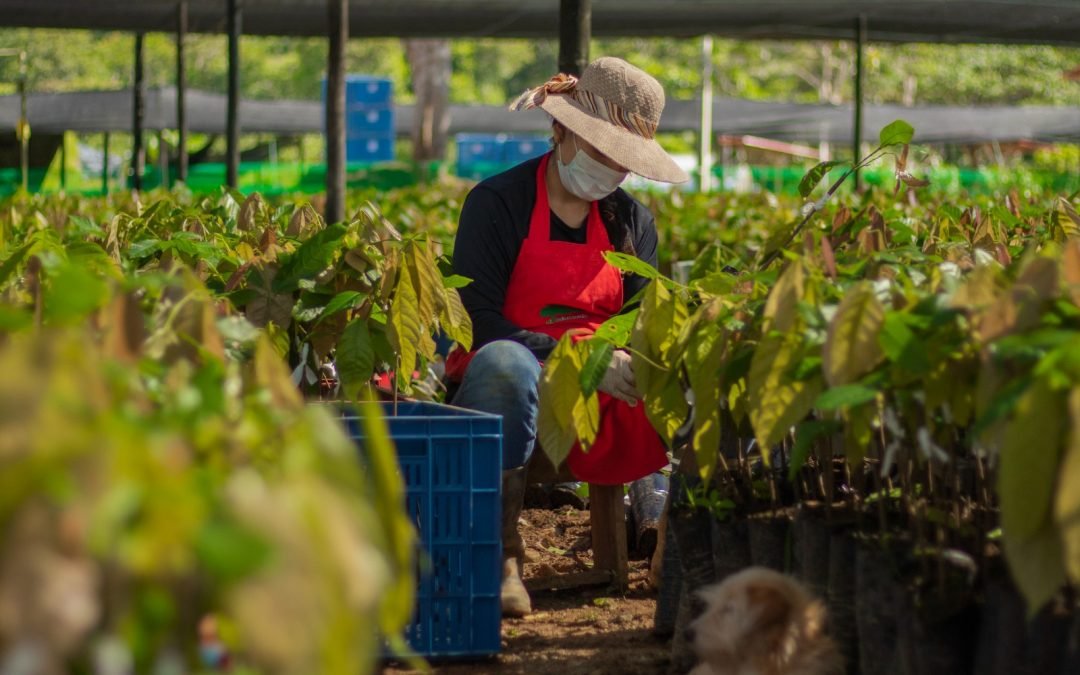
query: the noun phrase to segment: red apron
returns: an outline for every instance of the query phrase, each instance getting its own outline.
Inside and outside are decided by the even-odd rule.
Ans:
[[[531,215],[529,234],[522,244],[505,296],[503,315],[514,324],[524,329],[549,335],[557,339],[572,328],[590,334],[622,308],[623,288],[621,273],[603,259],[603,252],[613,250],[595,202],[590,205],[585,244],[550,240],[550,212],[545,177],[550,153],[541,160],[537,175],[536,203]],[[600,391],[599,397],[600,421],[597,439],[586,454],[576,442],[566,462],[577,479],[598,484],[623,484],[653,473],[667,464],[666,448],[647,418],[642,404],[633,407]],[[448,357],[447,374],[452,379],[461,379],[474,352],[455,351]],[[544,308],[555,305],[578,310],[554,316],[541,315]]]

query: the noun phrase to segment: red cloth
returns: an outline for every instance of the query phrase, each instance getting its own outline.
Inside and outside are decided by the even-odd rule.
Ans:
[[[571,329],[590,335],[605,321],[621,309],[623,302],[623,288],[621,273],[604,260],[602,252],[613,250],[595,202],[590,207],[585,244],[556,241],[550,239],[550,215],[545,176],[550,153],[540,163],[537,174],[537,199],[532,212],[528,237],[524,240],[508,285],[503,311],[506,318],[523,329],[547,334],[557,339]],[[657,471],[667,464],[666,448],[645,415],[643,403],[634,407],[600,392],[600,421],[598,438],[586,454],[576,442],[567,460],[568,465],[578,479],[599,484],[623,484]],[[447,374],[461,379],[474,353],[455,350],[447,360]],[[556,305],[569,309],[563,314],[544,316],[543,309]]]

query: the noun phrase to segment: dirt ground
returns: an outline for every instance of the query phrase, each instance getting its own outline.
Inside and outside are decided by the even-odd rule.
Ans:
[[[495,660],[467,663],[433,664],[433,672],[448,675],[460,675],[476,673],[548,675],[658,675],[667,671],[671,641],[657,639],[651,634],[657,594],[647,582],[648,560],[630,560],[630,587],[623,593],[609,587],[581,588],[563,591],[531,592],[534,613],[521,619],[504,619],[502,623],[502,652]],[[561,573],[590,569],[592,563],[588,512],[562,506],[560,510],[528,509],[522,515],[521,530],[528,552],[525,568],[525,580]],[[383,670],[384,675],[399,675],[410,671],[389,667]]]

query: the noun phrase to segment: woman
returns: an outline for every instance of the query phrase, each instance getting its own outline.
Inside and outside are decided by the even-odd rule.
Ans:
[[[504,615],[521,616],[532,610],[520,576],[524,547],[517,529],[525,485],[525,467],[536,444],[537,388],[542,364],[566,330],[591,331],[622,309],[623,303],[645,285],[645,279],[623,276],[603,259],[603,251],[618,250],[656,265],[656,230],[652,214],[618,187],[630,172],[658,181],[676,183],[687,180],[687,175],[654,139],[664,102],[663,89],[655,79],[621,59],[606,57],[592,62],[578,79],[562,74],[527,92],[510,107],[514,110],[540,108],[552,116],[553,151],[479,183],[463,204],[455,245],[454,272],[473,280],[460,294],[473,323],[476,352],[451,354],[446,368],[450,380],[460,383],[451,403],[503,416],[504,439],[502,525],[504,564],[501,594]],[[601,425],[598,439],[587,454],[575,447],[567,461],[577,478],[595,483],[620,484],[645,476],[667,464],[665,448],[643,413],[627,353],[617,350],[600,386]]]

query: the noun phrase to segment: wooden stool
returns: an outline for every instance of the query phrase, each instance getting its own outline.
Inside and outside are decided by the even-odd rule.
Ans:
[[[623,485],[601,485],[588,483],[592,548],[594,557],[594,569],[585,571],[526,581],[527,590],[558,590],[587,585],[600,585],[611,584],[620,589],[628,587],[628,547],[625,520]],[[557,470],[544,452],[538,447],[532,456],[528,465],[528,484],[577,481],[564,463]]]

